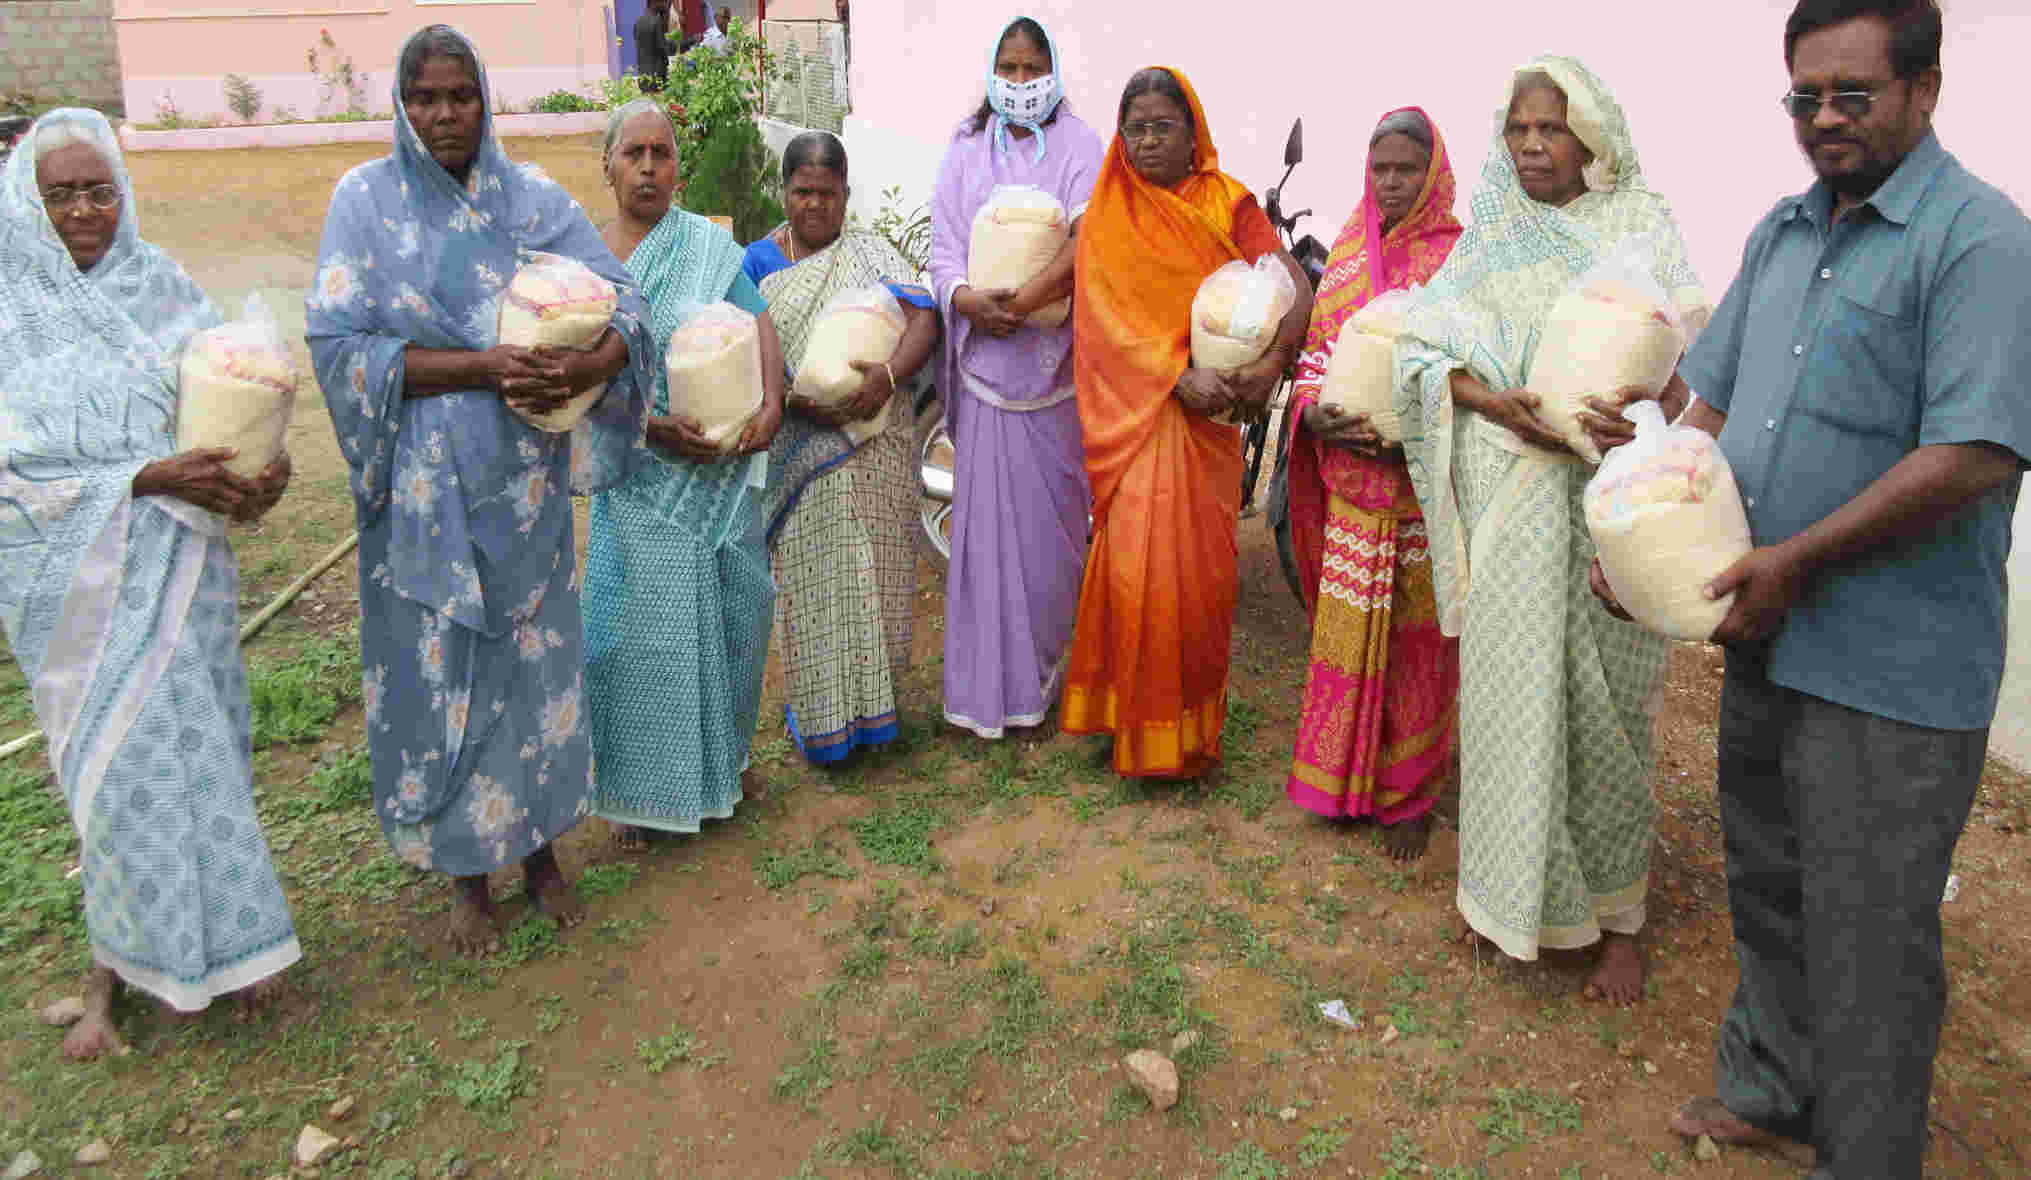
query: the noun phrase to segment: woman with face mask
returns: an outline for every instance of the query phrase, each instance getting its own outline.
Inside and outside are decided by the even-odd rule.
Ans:
[[[1060,684],[1063,654],[1069,645],[1086,550],[1088,493],[1072,379],[1072,327],[1068,317],[1049,327],[1025,318],[1070,295],[1078,218],[1092,192],[1104,151],[1099,135],[1066,107],[1055,48],[1043,26],[1024,16],[1005,26],[995,44],[984,101],[956,130],[941,167],[933,208],[932,282],[947,327],[940,372],[957,464],[946,601],[944,717],[984,738],[1000,738],[1007,728],[1042,725]],[[967,284],[975,216],[1008,185],[1032,187],[1062,205],[1072,234],[1047,266],[1019,288],[984,289]]]

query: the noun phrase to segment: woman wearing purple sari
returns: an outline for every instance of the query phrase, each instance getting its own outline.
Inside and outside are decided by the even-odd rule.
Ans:
[[[1017,290],[981,290],[966,284],[973,219],[999,187],[1039,188],[1065,206],[1074,233],[1103,159],[1100,137],[1064,105],[1054,49],[1043,26],[1025,16],[1006,25],[995,45],[985,100],[955,133],[941,166],[934,206],[931,276],[947,326],[940,375],[957,466],[948,584],[943,712],[948,721],[986,738],[1002,738],[1007,728],[1042,725],[1060,685],[1064,654],[1070,644],[1086,550],[1090,496],[1083,464],[1079,413],[1073,396],[1071,319],[1049,327],[1025,322],[1026,316],[1071,295],[1074,250],[1070,240],[1043,272]]]

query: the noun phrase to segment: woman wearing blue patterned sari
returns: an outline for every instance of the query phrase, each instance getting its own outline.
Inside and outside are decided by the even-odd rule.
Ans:
[[[611,486],[646,456],[639,442],[655,352],[634,285],[569,195],[535,168],[513,165],[493,135],[485,72],[467,39],[445,26],[430,26],[409,39],[398,61],[394,152],[351,171],[334,192],[307,312],[308,341],[341,447],[349,463],[360,534],[363,681],[377,817],[399,858],[456,878],[450,941],[461,950],[485,949],[499,934],[485,875],[520,859],[530,902],[567,926],[582,914],[549,847],[592,809],[593,755],[585,723],[582,628],[569,493]],[[530,350],[497,344],[497,299],[528,251],[575,258],[615,285],[620,297],[610,330],[591,351]],[[604,381],[607,391],[569,435],[541,433],[509,410],[544,411]]]
[[[663,369],[659,365],[647,437],[658,459],[592,501],[584,606],[590,719],[598,762],[595,812],[615,823],[622,848],[639,849],[652,832],[696,833],[704,818],[725,819],[757,785],[744,767],[758,715],[775,592],[758,502],[766,450],[781,420],[786,371],[761,294],[741,271],[742,249],[727,230],[674,206],[678,151],[673,126],[660,104],[646,99],[624,105],[609,119],[602,164],[619,212],[603,239],[641,285],[659,357],[691,314],[722,299],[758,316],[765,402],[728,455],[702,437],[695,422],[671,412]]]
[[[16,146],[0,178],[0,469],[0,621],[31,688],[51,760],[80,838],[86,924],[93,959],[83,1016],[64,1041],[67,1055],[82,1059],[121,1049],[110,1009],[121,980],[185,1012],[235,990],[245,994],[301,957],[293,923],[256,817],[251,784],[248,692],[235,629],[237,573],[225,522],[253,520],[273,506],[290,477],[286,455],[250,482],[224,468],[230,449],[174,450],[178,357],[193,334],[220,322],[212,303],[175,262],[139,236],[133,191],[110,126],[97,111],[66,109],[43,115]]]
[[[939,340],[936,305],[927,289],[912,284],[916,269],[881,234],[846,227],[847,157],[839,140],[827,132],[805,132],[786,145],[783,158],[785,223],[748,247],[743,269],[760,287],[792,373],[800,366],[814,325],[830,299],[844,291],[884,284],[899,298],[908,326],[887,363],[856,364],[865,381],[857,397],[831,408],[791,395],[781,431],[770,451],[763,509],[778,588],[776,629],[787,688],[786,714],[792,739],[809,762],[836,765],[858,748],[882,745],[899,735],[898,693],[909,659],[915,601],[917,505],[912,385]],[[886,407],[886,424],[873,427]]]

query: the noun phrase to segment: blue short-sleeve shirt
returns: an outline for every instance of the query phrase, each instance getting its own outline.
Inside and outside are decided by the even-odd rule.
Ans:
[[[2031,222],[2006,196],[1973,176],[1929,134],[1869,200],[1834,223],[1832,193],[1822,184],[1779,203],[1751,234],[1737,278],[1680,370],[1700,398],[1728,416],[1719,442],[1737,477],[1756,545],[1771,545],[1798,534],[1844,506],[1915,448],[1985,441],[2031,457]],[[2005,656],[2006,562],[2020,476],[1962,511],[1930,534],[1819,572],[1770,644],[1770,676],[1779,684],[1847,706],[1923,726],[1959,730],[1986,728],[1993,717]]]

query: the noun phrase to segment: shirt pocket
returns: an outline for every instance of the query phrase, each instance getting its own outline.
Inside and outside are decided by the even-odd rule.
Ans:
[[[1837,429],[1860,434],[1906,440],[1915,445],[1921,403],[1922,341],[1917,316],[1906,313],[1899,290],[1881,291],[1873,298],[1834,293],[1802,382],[1801,408]]]

